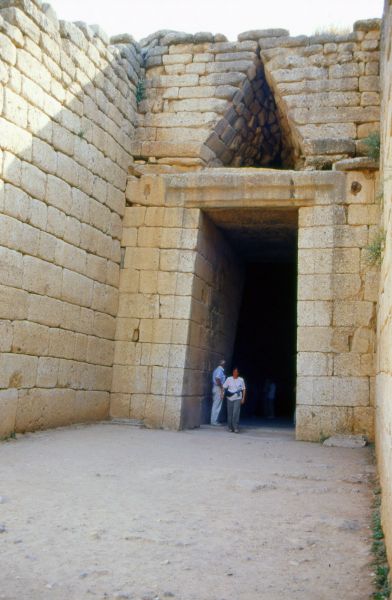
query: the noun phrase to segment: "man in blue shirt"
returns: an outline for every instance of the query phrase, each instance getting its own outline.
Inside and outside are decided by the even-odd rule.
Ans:
[[[222,393],[223,385],[226,379],[225,372],[224,373],[225,360],[222,359],[218,365],[213,372],[212,377],[212,399],[213,401],[211,413],[211,425],[219,425],[218,420],[222,405]]]

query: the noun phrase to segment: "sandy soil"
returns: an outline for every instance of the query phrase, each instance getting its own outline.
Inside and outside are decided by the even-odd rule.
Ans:
[[[369,531],[371,495],[368,481],[374,469],[370,449],[325,448],[316,444],[294,442],[292,431],[248,430],[238,435],[211,428],[178,433],[140,429],[121,425],[101,424],[30,434],[0,445],[0,598],[10,600],[144,599],[211,600],[363,600],[372,592]]]

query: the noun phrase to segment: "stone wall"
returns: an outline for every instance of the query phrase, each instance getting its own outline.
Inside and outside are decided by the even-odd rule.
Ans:
[[[204,166],[264,166],[268,165],[301,168],[331,168],[331,164],[344,157],[360,155],[365,151],[361,140],[379,127],[379,54],[380,20],[356,22],[353,33],[343,35],[325,34],[311,37],[301,36],[291,38],[286,30],[262,30],[242,33],[237,42],[222,41],[222,36],[160,32],[149,37],[143,43],[146,71],[146,100],[139,105],[142,115],[133,151],[136,158],[152,167],[200,168]]]
[[[236,259],[220,234],[199,209],[185,208],[180,200],[167,204],[165,182],[157,177],[145,177],[139,180],[130,177],[126,198],[135,205],[126,207],[122,243],[124,257],[120,277],[120,301],[117,323],[112,392],[111,413],[112,417],[139,419],[149,426],[178,428],[199,426],[204,405],[209,395],[209,382],[212,366],[218,358],[231,353],[235,332],[236,310],[241,291],[238,286],[233,294],[231,290],[234,279],[241,282]]]
[[[137,46],[131,42],[114,47],[100,29],[58,21],[51,8],[37,0],[3,0],[0,4],[0,213],[0,329],[0,435],[108,416],[118,297],[121,221],[125,206],[125,186],[136,119],[135,89],[141,69]]]
[[[379,205],[375,202],[377,178],[373,172],[350,171],[345,174],[343,186],[336,186],[329,196],[316,197],[315,206],[299,208],[298,270],[297,407],[297,438],[316,441],[336,433],[364,434],[374,440],[374,401],[376,304],[378,296],[378,267],[370,264],[367,247],[377,235],[379,218]]]
[[[376,445],[378,465],[382,491],[382,519],[387,545],[389,559],[392,560],[392,456],[391,452],[392,410],[391,400],[392,396],[392,364],[391,347],[392,325],[391,321],[392,307],[392,204],[392,140],[391,135],[392,113],[392,5],[390,1],[386,0],[384,12],[382,60],[382,117],[381,140],[382,144],[381,161],[381,182],[379,191],[383,212],[380,229],[385,235],[385,246],[381,268],[380,297],[378,311],[377,346],[376,415]]]

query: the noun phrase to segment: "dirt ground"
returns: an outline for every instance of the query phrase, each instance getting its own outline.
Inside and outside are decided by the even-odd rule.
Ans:
[[[141,429],[123,425],[101,424],[29,434],[0,445],[0,598],[8,600],[158,599],[200,600],[366,600],[372,592],[370,538],[371,489],[368,482],[374,471],[370,449],[325,448],[317,444],[295,442],[292,430],[249,429],[236,436],[220,428],[204,428],[180,433]]]

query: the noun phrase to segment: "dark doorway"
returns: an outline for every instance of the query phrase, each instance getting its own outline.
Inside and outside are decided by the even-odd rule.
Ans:
[[[232,366],[238,366],[247,386],[247,399],[241,410],[242,425],[268,426],[293,426],[296,397],[297,272],[298,212],[293,208],[233,209],[228,208],[209,211],[209,216],[219,228],[243,264],[244,281],[241,306],[237,323],[236,336],[231,363],[226,370],[228,375]],[[267,402],[267,380],[276,387],[273,401]],[[223,421],[226,416],[226,405],[220,414]]]
[[[247,263],[242,303],[240,311],[232,364],[238,366],[247,384],[247,399],[241,411],[241,419],[246,422],[250,419],[259,420],[269,420],[271,424],[293,422],[295,406],[296,354],[296,290],[297,284],[296,263]]]

